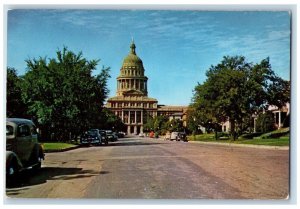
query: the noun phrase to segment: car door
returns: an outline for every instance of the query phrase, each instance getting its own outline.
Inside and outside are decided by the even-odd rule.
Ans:
[[[21,161],[26,163],[29,159],[30,157],[35,143],[33,139],[32,139],[30,127],[28,124],[19,124],[17,128],[17,135],[16,139],[17,143],[17,149],[16,153],[20,159]]]

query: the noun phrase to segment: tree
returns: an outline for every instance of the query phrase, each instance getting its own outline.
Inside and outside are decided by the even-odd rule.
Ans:
[[[104,101],[108,95],[107,83],[109,68],[102,67],[101,72],[94,76],[92,74],[100,60],[93,60],[89,61],[82,57],[82,53],[75,54],[64,47],[62,51],[57,51],[57,57],[51,59],[47,62],[46,58],[42,58],[30,60],[26,60],[28,69],[27,73],[24,75],[22,85],[22,95],[23,101],[28,105],[28,113],[35,117],[42,130],[43,136],[49,140],[51,133],[55,133],[55,137],[61,140],[67,140],[71,136],[75,137],[88,128],[92,127],[101,122],[101,113]]]
[[[21,89],[21,84],[22,80],[20,78],[17,74],[17,70],[13,68],[8,67],[7,70],[7,100],[6,107],[7,107],[6,111],[7,117],[21,117],[19,118],[28,117],[26,113],[26,107],[23,101],[22,102]]]
[[[268,111],[264,113],[260,113],[257,118],[256,123],[256,131],[259,132],[264,133],[269,132],[275,130],[275,128],[274,123],[275,125],[274,115],[269,111]]]
[[[170,121],[168,121],[167,126],[168,126],[168,130],[171,132],[176,131],[180,131],[180,132],[184,131],[183,122],[181,120],[177,119],[173,119]]]
[[[121,117],[116,116],[113,112],[107,109],[103,109],[102,113],[103,117],[103,121],[98,127],[102,129],[109,129],[115,131],[122,131],[126,132],[126,126],[122,121],[120,118]]]
[[[272,70],[268,58],[263,60],[259,63],[254,65],[251,63],[246,62],[245,57],[239,56],[232,57],[226,56],[218,65],[209,67],[211,68],[206,73],[207,79],[203,84],[199,84],[195,87],[193,99],[191,106],[196,112],[202,126],[206,127],[210,124],[218,124],[227,120],[229,120],[231,127],[230,131],[233,138],[236,139],[238,134],[241,134],[249,125],[250,119],[253,114],[263,109],[267,109],[268,105],[275,105],[280,106],[289,101],[288,91],[289,83],[277,76]]]
[[[166,132],[167,130],[168,124],[168,118],[169,117],[160,115],[153,118],[148,116],[146,124],[144,126],[144,130],[145,132],[154,131],[158,133],[158,134],[162,134]]]

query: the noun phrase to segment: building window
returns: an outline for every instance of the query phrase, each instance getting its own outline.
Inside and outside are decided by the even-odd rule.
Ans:
[[[128,111],[124,111],[124,116],[123,114],[124,120],[123,122],[125,123],[128,123],[129,113]]]
[[[136,115],[137,113],[137,123],[142,123],[141,118],[141,112],[139,111],[137,111]]]
[[[131,124],[135,123],[135,113],[136,112],[132,111],[130,113],[130,122]]]

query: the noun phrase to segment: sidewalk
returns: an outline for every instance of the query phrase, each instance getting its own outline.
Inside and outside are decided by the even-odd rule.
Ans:
[[[205,144],[212,145],[225,146],[242,147],[257,148],[266,149],[283,150],[289,150],[289,146],[274,146],[262,145],[258,145],[242,144],[227,143],[223,142],[225,143],[219,142],[211,142],[195,141],[187,141],[190,143],[194,143]]]

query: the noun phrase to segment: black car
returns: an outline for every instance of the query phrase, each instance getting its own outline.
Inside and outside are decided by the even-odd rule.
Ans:
[[[184,132],[179,132],[178,135],[179,136],[179,140],[186,142],[188,141],[187,138],[186,133]]]
[[[30,120],[19,118],[7,118],[6,123],[6,181],[7,185],[15,183],[18,179],[22,179],[21,171],[31,168],[37,170],[41,168],[42,159],[43,161],[45,156],[43,147],[38,141],[38,133],[35,124]]]
[[[109,141],[116,141],[117,139],[115,134],[110,130],[106,130],[106,134]]]
[[[101,133],[99,129],[90,129],[89,131],[85,132],[82,136],[80,140],[80,143],[83,145],[91,145],[89,144],[95,145],[99,145],[103,144],[107,145],[107,141],[104,136],[104,138],[103,138]]]
[[[102,140],[103,142],[104,140],[106,146],[108,143],[108,139],[107,134],[105,130],[99,130],[100,134],[101,134]]]

